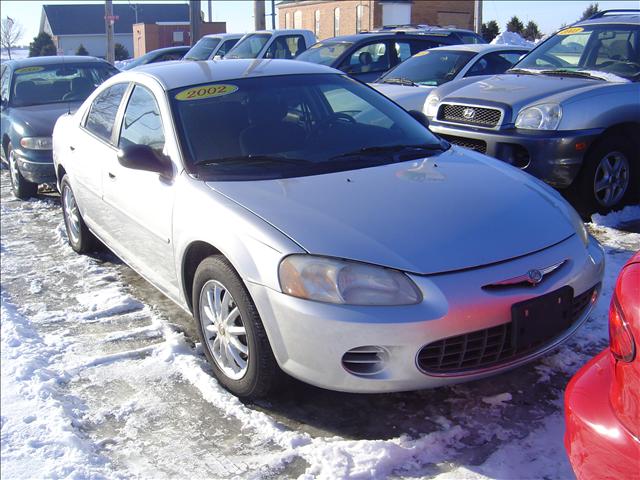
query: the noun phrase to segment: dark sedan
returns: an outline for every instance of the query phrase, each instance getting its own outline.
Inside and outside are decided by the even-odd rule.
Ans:
[[[10,167],[12,188],[16,197],[23,199],[36,195],[38,184],[56,182],[53,164],[51,137],[54,125],[58,117],[69,110],[74,109],[92,93],[95,87],[119,71],[106,62],[97,58],[81,56],[59,56],[57,57],[40,57],[9,61],[2,64],[0,85],[1,101],[1,127],[0,134],[2,139],[1,158]]]
[[[153,63],[176,60],[181,60],[191,48],[190,46],[175,46],[173,47],[161,48],[149,52],[137,58],[120,62],[116,62],[116,66],[121,70],[128,70],[138,66]]]

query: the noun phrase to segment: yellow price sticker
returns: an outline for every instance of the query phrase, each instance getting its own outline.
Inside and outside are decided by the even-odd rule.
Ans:
[[[46,68],[39,66],[34,66],[30,67],[26,67],[20,68],[15,71],[15,73],[29,73],[38,72],[43,70]]]
[[[562,35],[564,36],[582,32],[585,29],[582,27],[572,27],[560,31],[556,34],[558,35]]]
[[[427,50],[423,50],[425,51],[421,51],[415,54],[414,57],[419,57],[427,55],[430,52]]]
[[[238,87],[234,85],[222,84],[215,84],[213,85],[208,85],[190,88],[182,91],[176,94],[175,98],[181,101],[192,100],[196,100],[227,95],[231,94],[237,91]]]

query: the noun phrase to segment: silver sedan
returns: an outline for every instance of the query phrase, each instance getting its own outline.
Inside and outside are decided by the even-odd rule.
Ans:
[[[422,122],[375,91],[330,68],[301,62],[236,60],[219,62],[169,62],[119,74],[103,84],[76,112],[59,118],[53,136],[54,158],[69,242],[75,251],[88,252],[102,242],[170,298],[194,316],[206,355],[219,382],[239,397],[265,396],[285,373],[323,388],[354,392],[386,392],[426,388],[484,377],[522,364],[542,355],[570,336],[584,322],[596,300],[603,273],[603,252],[570,206],[548,186],[502,162],[448,144],[431,133]]]

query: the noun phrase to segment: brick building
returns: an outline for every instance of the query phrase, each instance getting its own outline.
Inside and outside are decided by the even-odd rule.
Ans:
[[[419,24],[447,26],[454,26],[460,28],[473,29],[474,21],[474,0],[450,0],[446,1],[434,0],[282,0],[278,5],[279,28],[301,28],[313,31],[319,39],[352,34],[388,25],[411,24]]]
[[[133,57],[137,57],[156,49],[174,46],[187,46],[191,45],[190,27],[190,22],[158,22],[153,24],[138,23],[133,25]],[[201,22],[199,31],[201,36],[219,33],[226,33],[226,22]]]

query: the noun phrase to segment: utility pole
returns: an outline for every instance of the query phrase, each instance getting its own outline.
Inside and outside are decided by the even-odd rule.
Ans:
[[[255,30],[266,30],[265,11],[265,5],[264,0],[254,0],[254,12]]]
[[[212,0],[208,0],[208,21],[210,22],[214,21],[212,19]]]
[[[201,4],[200,0],[190,0],[189,4],[190,6],[190,20],[191,42],[192,47],[200,38],[201,8],[200,9]]]
[[[475,21],[475,32],[480,35],[482,34],[482,0],[475,0],[475,13],[474,17]]]
[[[276,30],[276,17],[275,4],[275,0],[271,0],[271,20],[272,30]]]
[[[112,4],[112,0],[105,0],[105,26],[107,38],[106,58],[107,62],[113,65],[115,61],[115,51],[113,33],[114,20]]]

